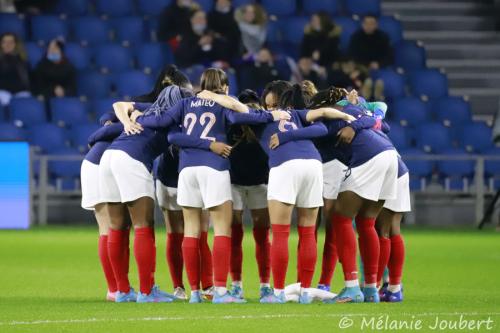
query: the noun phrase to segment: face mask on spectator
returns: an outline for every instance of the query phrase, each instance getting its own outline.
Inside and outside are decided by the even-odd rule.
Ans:
[[[216,10],[221,13],[225,14],[230,12],[231,8],[230,6],[216,6]]]
[[[58,62],[60,61],[62,57],[60,53],[48,53],[47,55],[47,59],[53,62]]]
[[[194,24],[193,27],[194,32],[198,33],[199,34],[206,30],[206,24]]]

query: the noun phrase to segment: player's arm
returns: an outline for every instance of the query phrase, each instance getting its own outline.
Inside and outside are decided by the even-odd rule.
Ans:
[[[289,120],[291,117],[289,113],[285,111],[275,111],[269,112],[261,110],[252,110],[248,113],[238,113],[232,112],[226,109],[225,115],[228,120],[231,124],[248,125],[264,124],[267,123],[280,120]]]
[[[116,115],[115,112],[111,111],[109,112],[107,112],[100,117],[99,119],[99,123],[101,126],[108,125],[112,123],[118,122],[119,120]]]
[[[231,154],[232,147],[222,142],[213,141],[206,139],[202,139],[198,137],[192,135],[188,135],[182,132],[178,126],[173,126],[169,132],[168,137],[168,141],[173,144],[179,147],[184,148],[194,148],[198,149],[209,150],[213,152],[226,158]]]
[[[112,123],[114,124],[107,125],[102,127],[90,135],[88,139],[88,143],[91,148],[96,142],[103,141],[111,141],[118,137],[122,132],[123,132],[124,128],[123,124],[119,123]]]
[[[305,120],[308,122],[313,122],[320,119],[337,119],[347,121],[354,121],[355,119],[354,117],[348,114],[333,108],[318,108],[320,109],[309,110],[306,114]]]
[[[272,135],[270,140],[269,147],[270,149],[274,149],[283,144],[290,141],[302,140],[311,139],[327,135],[328,134],[328,130],[325,125],[321,122],[316,122],[308,126],[294,130],[283,132],[276,133]]]
[[[226,95],[217,94],[208,90],[204,90],[197,94],[198,98],[210,100],[228,109],[232,110],[236,112],[245,113],[249,113],[250,109],[244,104],[240,102],[236,99],[230,96]]]
[[[369,102],[368,104],[367,102],[368,109],[373,112],[374,117],[378,119],[385,119],[386,113],[388,108],[386,103],[382,102]]]
[[[133,134],[137,134],[143,131],[142,126],[131,119],[131,115],[133,115],[135,109],[138,108],[140,112],[144,110],[152,104],[148,103],[144,103],[122,102],[117,102],[113,104],[114,112],[119,121],[123,124],[125,133],[129,135]]]
[[[181,115],[183,107],[182,100],[169,109],[159,114],[154,114],[142,115],[137,117],[136,121],[139,125],[153,129],[164,129],[169,127],[174,124],[179,124],[181,120]]]

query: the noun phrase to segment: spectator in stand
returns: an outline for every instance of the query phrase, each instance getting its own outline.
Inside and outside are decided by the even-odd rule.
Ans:
[[[22,41],[13,33],[5,33],[0,36],[0,105],[8,105],[12,97],[25,97],[30,96],[30,89],[29,66],[26,60],[27,58]]]
[[[241,38],[244,49],[244,53],[253,55],[259,52],[265,44],[267,35],[267,14],[261,6],[256,4],[249,4],[241,7],[236,10],[235,17],[241,32]]]
[[[240,86],[256,91],[260,93],[268,82],[281,79],[279,71],[275,66],[273,56],[270,50],[266,48],[262,48],[252,59],[242,66],[239,72],[240,74]]]
[[[64,54],[64,42],[55,38],[49,44],[45,56],[37,65],[34,72],[35,83],[34,92],[37,94],[41,95],[46,99],[53,97],[61,97],[76,96],[76,70]]]
[[[230,55],[233,59],[239,52],[239,47],[241,35],[238,25],[235,20],[231,2],[231,0],[217,0],[214,9],[209,13],[208,20],[208,25],[210,29],[224,38],[230,47]]]
[[[15,0],[14,2],[18,13],[25,13],[33,15],[38,15],[38,14],[50,12],[51,9],[57,4],[58,0]]]
[[[158,40],[162,42],[168,42],[173,49],[175,50],[179,43],[182,35],[186,33],[190,30],[190,18],[193,11],[200,8],[198,4],[191,0],[176,0],[164,9],[159,18],[159,25],[157,34],[158,36]]]
[[[334,61],[338,60],[340,53],[339,46],[341,27],[337,26],[326,12],[319,12],[312,15],[310,23],[306,25],[300,51],[302,57],[309,57],[322,66],[329,67]]]
[[[214,62],[222,62],[227,63],[229,60],[228,53],[229,47],[224,40],[208,29],[207,24],[207,20],[205,12],[201,10],[197,10],[192,13],[190,20],[190,26],[188,32],[182,35],[181,41],[178,48],[175,53],[176,64],[184,68],[196,64],[213,65]],[[218,64],[217,67],[225,67],[225,65]]]
[[[14,0],[0,0],[0,13],[16,13],[16,8],[14,4]]]
[[[354,33],[351,38],[349,48],[350,55],[355,62],[367,66],[372,70],[376,70],[389,65],[392,63],[392,50],[389,37],[386,33],[378,29],[378,22],[376,16],[368,15],[363,18],[362,24],[362,28]]]
[[[296,70],[292,74],[291,82],[294,83],[301,84],[305,80],[311,81],[314,85],[320,89],[323,89],[327,87],[327,73],[325,68],[320,66],[314,62],[312,58],[308,57],[303,57],[299,59]]]

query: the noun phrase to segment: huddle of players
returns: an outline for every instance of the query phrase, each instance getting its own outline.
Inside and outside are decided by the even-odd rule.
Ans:
[[[267,85],[260,99],[255,92],[246,89],[236,99],[227,95],[229,86],[226,74],[221,69],[206,69],[201,78],[201,92],[195,95],[187,78],[173,65],[159,77],[160,88],[135,102],[114,103],[114,112],[101,118],[102,127],[89,138],[90,150],[82,164],[82,208],[94,209],[100,232],[99,255],[108,286],[107,300],[119,302],[171,302],[177,299],[187,299],[181,274],[185,267],[191,291],[189,302],[196,303],[208,298],[214,303],[243,303],[242,268],[243,211],[245,207],[251,212],[260,282],[260,303],[285,303],[290,297],[284,292],[289,255],[288,243],[292,214],[295,207],[299,234],[296,299],[301,303],[310,303],[319,298],[328,303],[402,301],[401,278],[404,259],[404,245],[399,229],[402,214],[410,209],[408,171],[386,134],[390,130],[384,120],[386,108],[385,103],[367,103],[354,91],[332,88],[318,92],[310,82],[293,86],[285,81],[273,81]],[[160,290],[154,280],[156,253],[153,218],[155,198],[163,211],[167,228],[167,260],[175,290],[173,295]],[[316,230],[320,206],[326,230],[321,277],[317,288],[311,288],[317,257]],[[138,268],[140,289],[137,293],[131,288],[128,277],[130,227],[134,229],[134,254]],[[344,270],[345,288],[335,297],[320,297],[328,290],[338,258]],[[364,269],[364,287],[360,288],[357,273],[356,257],[357,247],[352,221],[356,224],[360,252]],[[209,218],[214,229],[212,254],[208,245],[207,234]],[[231,289],[227,289],[228,274],[232,277]],[[382,281],[386,267],[390,274]]]

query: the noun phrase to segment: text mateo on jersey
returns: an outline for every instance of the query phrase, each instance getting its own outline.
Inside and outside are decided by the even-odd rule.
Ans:
[[[200,107],[204,106],[213,107],[215,104],[215,102],[213,101],[202,99],[198,99],[196,100],[192,100],[190,106],[191,107]]]

